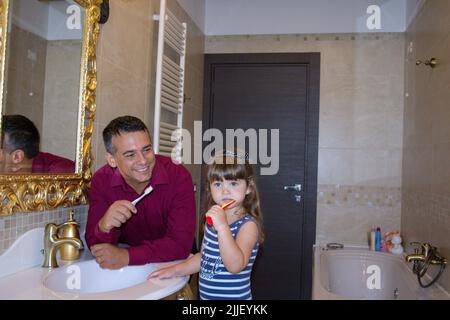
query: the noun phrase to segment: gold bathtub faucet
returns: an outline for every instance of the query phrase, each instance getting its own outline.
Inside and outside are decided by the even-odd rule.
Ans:
[[[74,246],[76,249],[80,250],[84,248],[82,241],[76,237],[59,237],[58,232],[59,228],[68,225],[65,223],[58,225],[51,223],[46,225],[44,233],[44,261],[41,267],[50,268],[57,268],[58,266],[56,258],[57,249],[62,245],[67,244]]]
[[[417,247],[414,251],[414,254],[407,255],[406,257],[406,261],[408,262],[412,262],[418,261],[423,262],[427,261],[429,264],[436,265],[447,264],[447,260],[438,254],[437,249],[437,248],[428,243],[423,243],[423,244],[416,242],[412,242],[411,245],[417,245],[417,244],[421,246],[421,252],[419,255],[419,250]]]
[[[408,255],[405,258],[407,262],[413,262],[413,266],[412,270],[415,275],[416,273],[419,284],[422,288],[427,288],[434,284],[440,277],[444,271],[448,261],[437,252],[437,248],[428,243],[419,244],[421,243],[412,242],[411,245],[418,244],[421,246],[422,251],[419,255],[419,250],[417,247],[414,251],[414,254]],[[423,283],[422,279],[428,271],[430,265],[436,265],[440,266],[439,271],[434,277],[433,279],[426,284]]]

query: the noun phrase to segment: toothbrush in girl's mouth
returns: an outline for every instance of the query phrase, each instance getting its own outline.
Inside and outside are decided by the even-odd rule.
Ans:
[[[150,187],[147,187],[142,195],[133,201],[131,202],[134,206],[142,199],[146,196],[153,191],[153,190],[152,186],[148,186]]]
[[[225,210],[227,208],[236,202],[236,200],[233,200],[221,206],[221,208]],[[213,221],[212,221],[211,217],[207,216],[206,219],[206,223],[209,225],[213,225]]]

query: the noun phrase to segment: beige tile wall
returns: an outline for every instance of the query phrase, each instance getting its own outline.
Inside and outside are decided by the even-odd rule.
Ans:
[[[77,134],[79,89],[80,77],[81,45],[81,40],[57,40],[55,41],[47,41],[47,52],[45,76],[45,85],[43,123],[41,134],[41,150],[47,152],[53,153],[72,160],[76,160]]]
[[[206,39],[206,53],[321,52],[321,76],[318,193],[317,228],[316,242],[340,241],[366,244],[367,232],[373,224],[382,226],[382,231],[400,228],[400,197],[402,158],[402,129],[404,101],[403,96],[404,68],[404,34],[351,34],[252,36],[213,36]]]
[[[45,75],[46,55],[47,41],[39,36],[13,25],[12,24],[10,34],[11,38],[7,55],[8,63],[8,67],[6,71],[6,77],[7,81],[5,85],[7,89],[5,109],[2,111],[6,114],[21,114],[26,116],[33,121],[40,132],[42,132]],[[29,53],[36,55],[36,60],[29,59]]]
[[[436,246],[446,258],[450,260],[450,109],[449,105],[450,97],[450,2],[446,0],[427,1],[419,14],[408,29],[406,35],[406,65],[405,92],[407,96],[405,104],[403,177],[402,200],[402,227],[406,244],[412,241],[429,242]],[[434,57],[440,60],[439,66],[434,70],[428,67],[415,65],[416,59],[425,60]],[[450,291],[450,273],[445,271],[440,282],[446,289]]]

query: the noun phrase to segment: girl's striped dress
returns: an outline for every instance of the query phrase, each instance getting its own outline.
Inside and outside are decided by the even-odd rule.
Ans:
[[[227,271],[223,264],[219,251],[217,232],[212,226],[206,225],[204,238],[202,244],[201,267],[199,277],[199,283],[200,299],[205,300],[215,299],[224,300],[250,300],[252,299],[250,278],[253,264],[255,260],[258,250],[259,244],[257,241],[252,251],[251,256],[247,265],[239,274],[233,274]],[[234,222],[229,226],[234,239],[236,239],[237,234],[241,226],[247,222],[252,220],[251,216],[247,215],[242,218]]]

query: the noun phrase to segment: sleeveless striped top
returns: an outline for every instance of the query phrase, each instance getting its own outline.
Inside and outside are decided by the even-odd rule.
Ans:
[[[259,243],[258,240],[254,246],[247,266],[238,274],[233,274],[227,271],[220,256],[217,232],[212,226],[206,225],[204,237],[202,245],[201,266],[199,276],[199,288],[201,300],[250,300],[252,299],[250,278],[253,264],[255,260],[258,251]],[[251,216],[247,215],[242,218],[234,222],[229,226],[234,239],[236,239],[238,232],[243,224],[253,220]]]

